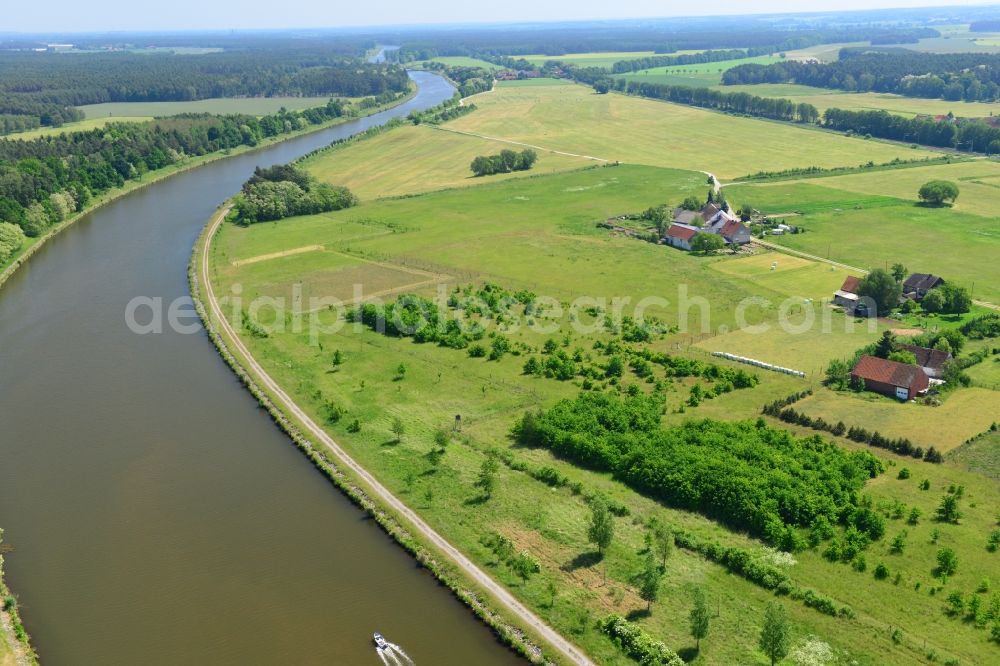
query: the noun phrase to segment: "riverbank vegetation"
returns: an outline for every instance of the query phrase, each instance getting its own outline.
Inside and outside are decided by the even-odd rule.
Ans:
[[[7,666],[16,666],[22,663],[37,665],[38,661],[37,656],[31,644],[30,638],[22,622],[19,612],[17,598],[7,586],[4,579],[4,565],[3,551],[0,549],[0,664]],[[0,546],[3,546],[3,530],[0,528]]]
[[[367,98],[355,101],[330,100],[323,106],[302,111],[283,111],[274,115],[261,117],[233,115],[190,114],[143,123],[112,123],[100,129],[40,138],[29,141],[0,140],[0,222],[17,225],[27,238],[20,248],[0,259],[0,269],[14,262],[40,239],[67,221],[75,218],[94,204],[107,200],[108,196],[210,157],[251,148],[343,119],[369,114],[382,106],[395,103],[405,95],[393,94],[382,98]]]

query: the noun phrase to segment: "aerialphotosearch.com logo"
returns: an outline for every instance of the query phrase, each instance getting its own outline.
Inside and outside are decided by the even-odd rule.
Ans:
[[[332,296],[303,296],[301,283],[293,285],[290,297],[258,295],[248,300],[243,297],[243,285],[236,283],[218,301],[231,327],[253,334],[307,333],[309,344],[317,347],[324,336],[334,335],[350,327],[358,333],[367,328],[411,337],[427,325],[456,327],[464,333],[495,326],[505,335],[525,330],[544,335],[554,335],[571,331],[582,336],[620,327],[626,319],[638,326],[676,320],[675,333],[699,337],[721,335],[736,330],[760,336],[778,330],[794,336],[811,332],[831,333],[838,329],[851,334],[859,324],[854,317],[842,317],[826,298],[819,301],[792,296],[777,303],[763,296],[749,296],[725,308],[724,324],[713,326],[713,305],[705,297],[691,294],[688,284],[678,284],[674,300],[656,294],[642,297],[580,295],[570,302],[549,296],[533,296],[528,303],[508,297],[498,302],[487,302],[474,292],[457,292],[452,284],[438,283],[433,299],[407,295],[392,298],[389,302],[378,296],[366,296],[363,283],[354,284],[349,301]],[[138,335],[162,334],[167,331],[188,335],[202,332],[203,326],[192,299],[188,296],[167,300],[161,297],[137,296],[129,301],[124,312],[127,329]],[[870,332],[876,332],[877,320],[873,315],[864,322]],[[875,313],[875,303],[868,302],[868,311]]]

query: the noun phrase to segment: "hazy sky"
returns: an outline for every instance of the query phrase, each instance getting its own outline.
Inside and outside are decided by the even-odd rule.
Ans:
[[[875,8],[990,4],[981,0],[681,0],[507,0],[500,2],[486,2],[471,0],[350,0],[300,0],[284,3],[271,0],[171,0],[167,2],[149,2],[141,0],[50,0],[43,2],[7,0],[0,14],[0,32],[277,28],[503,21],[539,21],[782,12],[820,11]]]

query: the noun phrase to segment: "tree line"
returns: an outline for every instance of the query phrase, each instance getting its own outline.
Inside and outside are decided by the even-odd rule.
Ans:
[[[893,93],[907,96],[958,101],[995,101],[1000,98],[1000,55],[975,53],[938,54],[899,49],[846,48],[841,50],[839,60],[829,63],[785,61],[769,65],[743,64],[730,69],[723,74],[722,85],[793,83],[848,91]]]
[[[186,114],[144,123],[112,123],[100,129],[67,133],[30,140],[0,140],[0,221],[17,225],[29,236],[39,236],[50,226],[85,208],[93,196],[142,178],[144,174],[180,162],[186,158],[239,147],[256,145],[263,139],[281,135],[357,112],[353,104],[331,99],[326,105],[302,111],[284,111],[266,116]]]
[[[614,89],[626,93],[682,104],[718,110],[725,112],[777,120],[806,123],[816,123],[820,116],[818,109],[813,105],[806,103],[796,103],[788,99],[762,97],[743,92],[729,93],[702,87],[681,86],[616,79],[613,84]]]
[[[710,50],[692,54],[668,55],[658,55],[616,62],[612,67],[612,73],[617,74],[633,72],[652,68],[709,63],[740,59],[773,53],[778,48],[774,47],[759,47],[748,49],[738,49]]]
[[[528,30],[496,30],[484,28],[457,29],[446,34],[412,31],[399,50],[386,52],[387,58],[396,62],[422,61],[442,56],[490,57],[541,54],[554,57],[576,53],[634,51],[651,51],[657,54],[672,54],[682,50],[739,49],[776,52],[798,49],[820,44],[887,39],[899,32],[899,39],[909,40],[915,37],[936,37],[941,33],[929,28],[888,28],[884,25],[853,25],[847,28],[836,25],[798,26],[787,29],[776,27],[767,17],[713,17],[711,21],[682,24],[670,19],[643,20],[642,24],[618,25],[605,23],[585,25],[535,26]]]
[[[320,47],[225,52],[196,55],[161,55],[114,53],[76,55],[24,52],[0,53],[0,114],[33,118],[42,126],[55,126],[84,117],[75,106],[108,102],[185,101],[219,97],[317,96],[330,95],[361,97],[408,91],[409,81],[404,69],[396,65],[359,63],[354,59],[331,53]],[[0,122],[0,131],[7,127],[14,131],[31,128],[32,120],[26,120],[23,128],[11,121]]]
[[[824,113],[824,125],[831,129],[898,141],[991,154],[1000,154],[1000,128],[995,127],[980,119],[956,119],[939,121],[924,117],[908,118],[891,114],[883,110],[875,111],[853,111],[831,108]]]
[[[763,421],[732,423],[709,420],[693,421],[668,429],[661,426],[662,403],[654,397],[639,395],[618,396],[584,392],[575,399],[561,401],[548,410],[526,413],[512,431],[521,444],[547,448],[560,456],[590,468],[610,472],[631,487],[675,507],[698,512],[764,538],[780,547],[797,542],[796,528],[809,526],[821,516],[832,523],[850,524],[865,532],[870,522],[857,496],[867,480],[884,471],[883,463],[866,451],[848,452],[817,437],[798,439],[789,433],[768,427]]]
[[[516,171],[523,171],[531,169],[538,157],[536,152],[530,148],[518,152],[506,148],[496,155],[477,156],[471,163],[470,168],[476,177]]]

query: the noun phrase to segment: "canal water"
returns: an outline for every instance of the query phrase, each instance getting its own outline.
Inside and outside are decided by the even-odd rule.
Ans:
[[[165,303],[188,293],[187,266],[193,242],[217,206],[235,192],[256,166],[287,162],[320,146],[450,98],[454,88],[435,74],[413,72],[420,93],[395,109],[186,172],[131,194],[91,214],[43,247],[0,291],[0,524],[13,551],[6,556],[8,581],[20,597],[24,619],[45,665],[134,664],[382,664],[370,640],[375,630],[405,649],[417,664],[521,664],[493,635],[313,468],[249,396],[203,334],[134,335],[125,327],[125,305],[135,296],[163,297]]]

